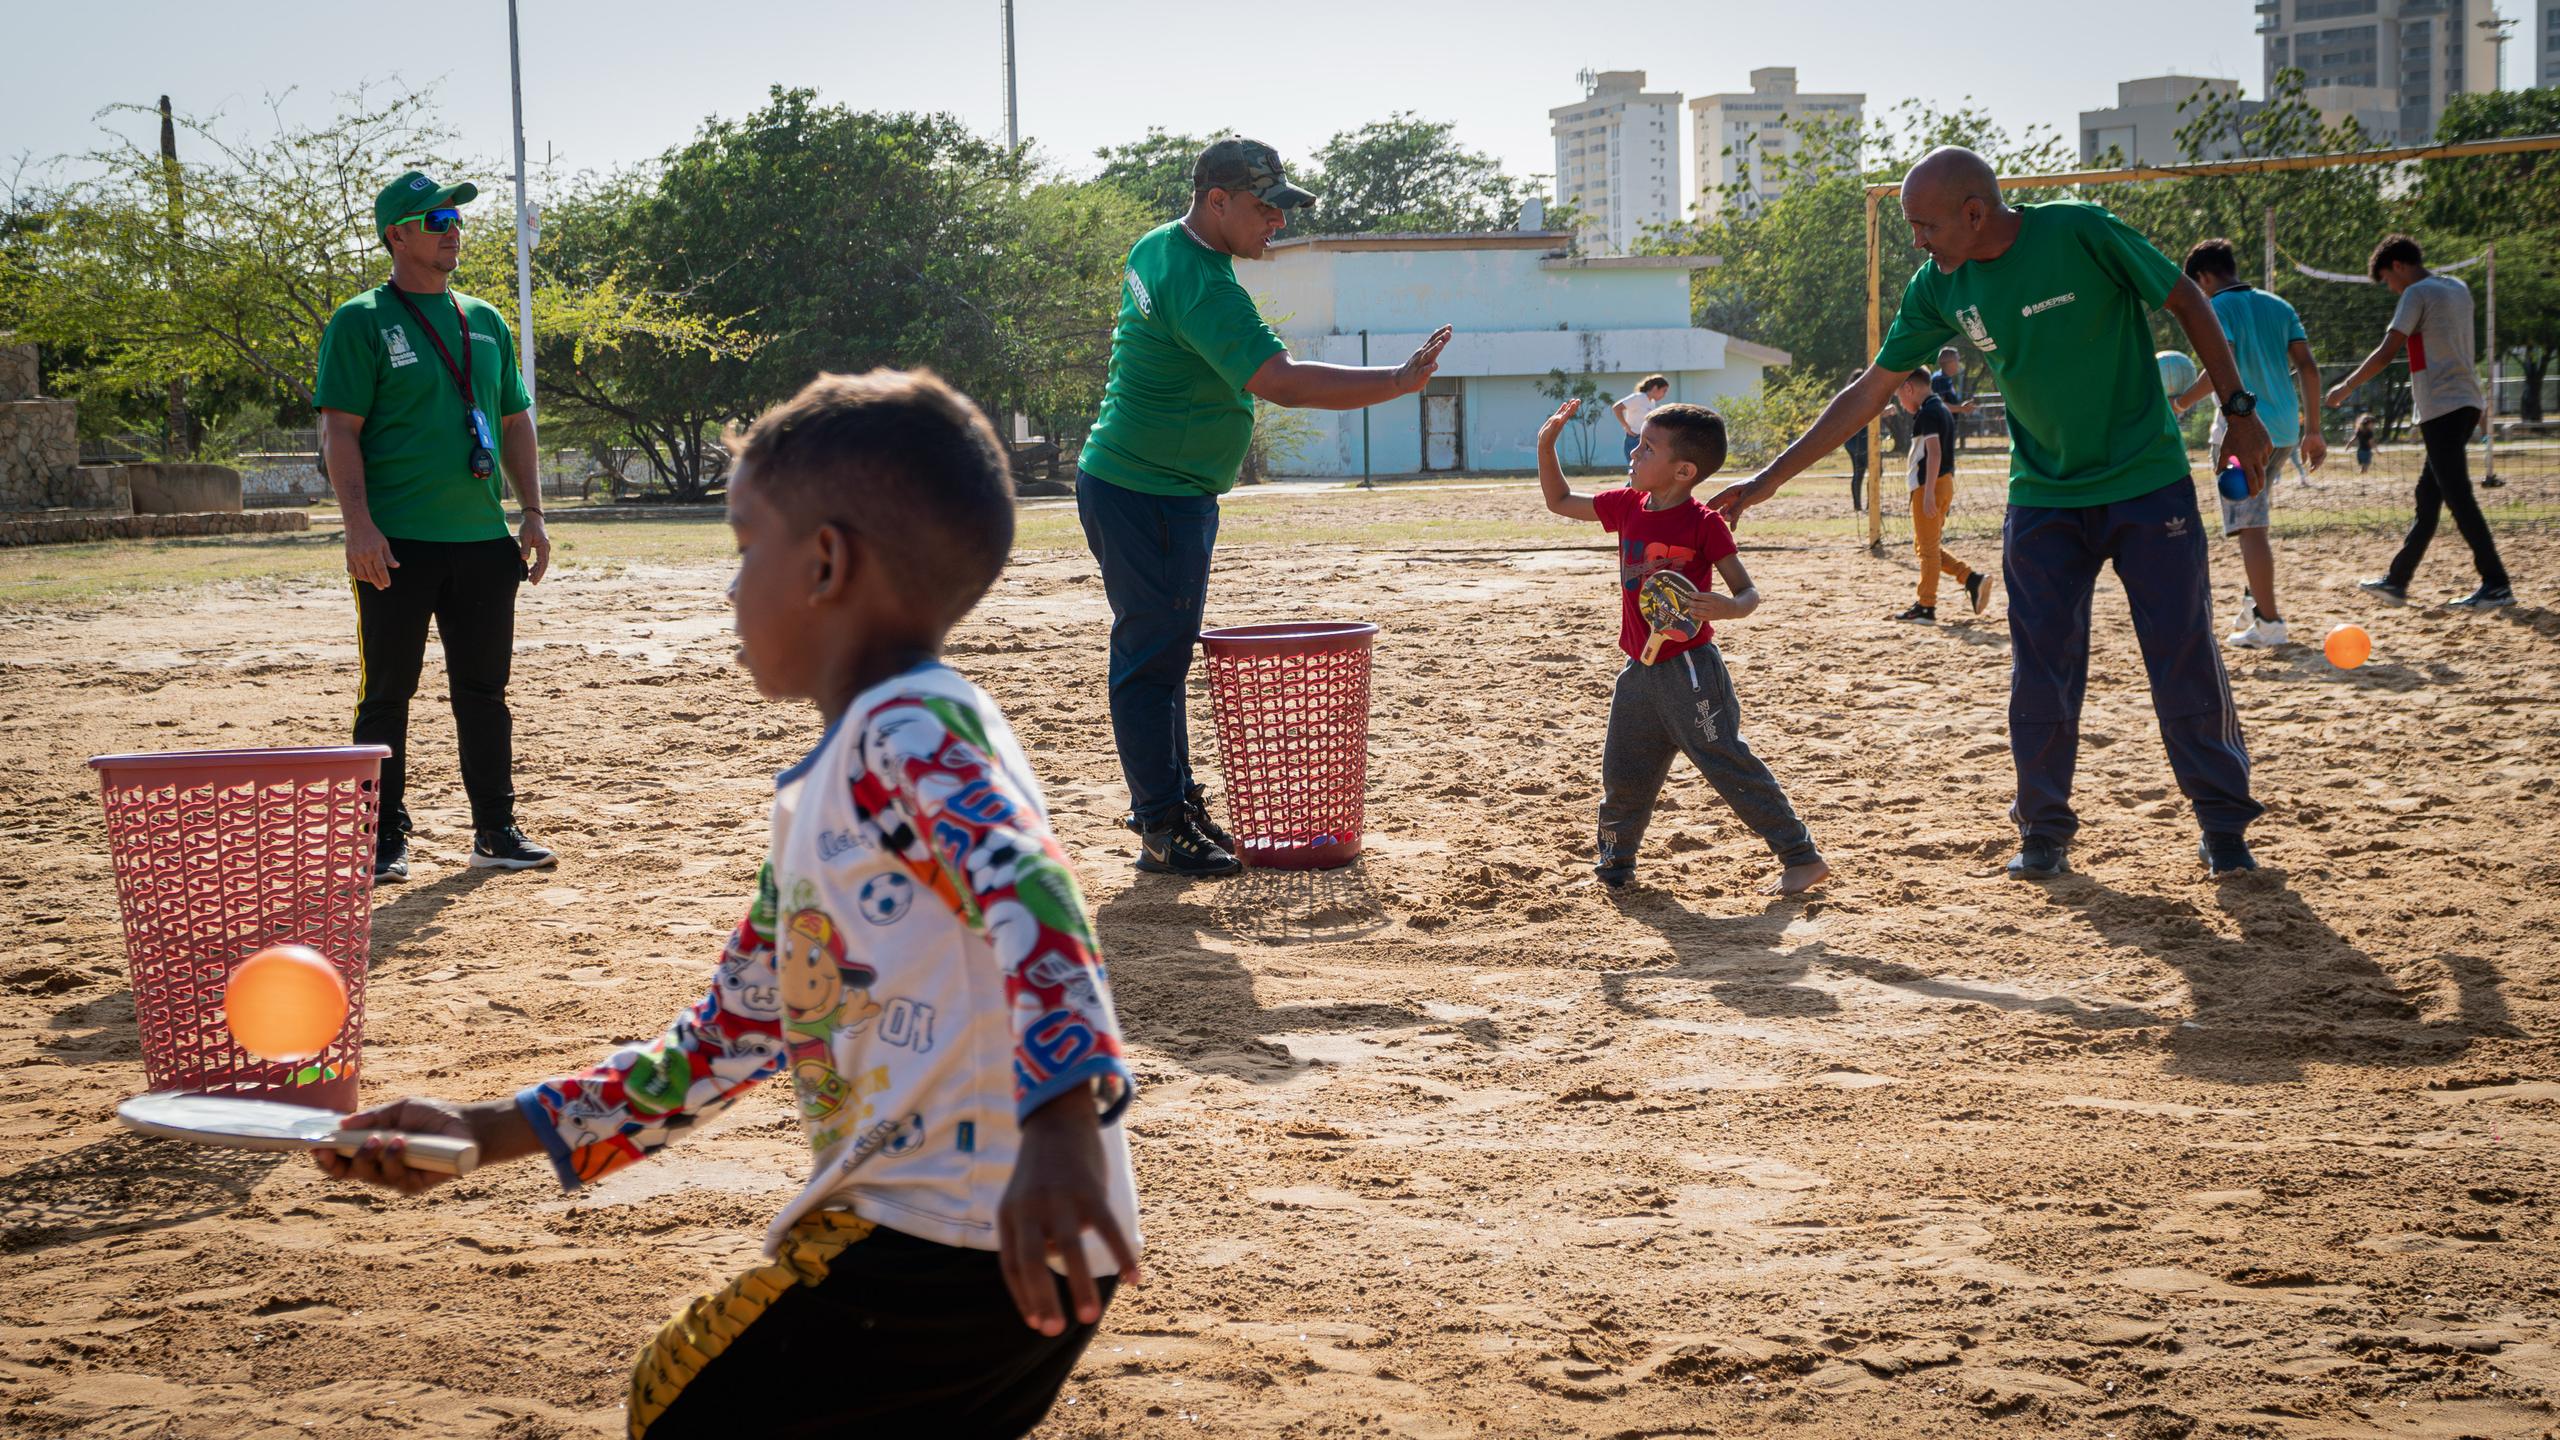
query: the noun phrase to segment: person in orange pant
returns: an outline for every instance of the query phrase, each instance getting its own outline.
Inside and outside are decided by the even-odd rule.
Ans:
[[[1940,536],[1955,493],[1952,462],[1955,428],[1952,412],[1933,390],[1930,372],[1923,370],[1908,373],[1897,387],[1897,400],[1912,417],[1909,471],[1913,533],[1919,568],[1917,601],[1896,619],[1921,623],[1935,623],[1938,578],[1942,572],[1964,588],[1977,615],[1985,608],[1988,578],[1941,549]]]

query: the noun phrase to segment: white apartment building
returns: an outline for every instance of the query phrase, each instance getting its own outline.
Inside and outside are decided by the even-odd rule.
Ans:
[[[2530,58],[2529,67],[2519,67],[2518,74],[2529,73],[2535,76],[2534,84],[2539,87],[2560,86],[2560,0],[2538,0],[2531,30],[2514,38],[2526,46]]]
[[[2227,79],[2163,75],[2118,83],[2114,108],[2079,112],[2080,158],[2083,164],[2096,164],[2113,149],[2125,163],[2174,164],[2188,159],[2178,139],[2179,131],[2192,122],[2213,99],[2222,98],[2234,120],[2198,159],[2233,159],[2240,151],[2237,126],[2264,106],[2259,100],[2237,100],[2238,82]]]
[[[1783,192],[1781,182],[1765,173],[1764,159],[1796,152],[1802,146],[1798,126],[1810,118],[1838,116],[1855,125],[1862,119],[1864,94],[1799,92],[1794,67],[1766,67],[1749,72],[1750,92],[1701,96],[1690,101],[1697,208],[1701,218],[1715,218],[1725,207],[1727,187],[1747,176],[1755,202],[1764,203]]]
[[[1550,110],[1557,199],[1581,209],[1577,237],[1585,253],[1613,255],[1630,253],[1648,225],[1675,223],[1681,216],[1678,149],[1680,93],[1645,91],[1646,71],[1583,72],[1584,99]]]
[[[2428,142],[2450,96],[2495,89],[2495,41],[2478,23],[2494,14],[2493,0],[2253,0],[2264,45],[2264,71],[2269,94],[2281,69],[2298,68],[2304,72],[2305,98],[2332,122],[2351,114],[2377,139],[2406,144]]]

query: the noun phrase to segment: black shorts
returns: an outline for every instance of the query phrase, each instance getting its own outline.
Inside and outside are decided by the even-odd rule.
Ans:
[[[780,1258],[685,1306],[638,1355],[632,1377],[627,1431],[634,1440],[674,1440],[698,1436],[812,1437],[930,1435],[936,1440],[1012,1440],[1029,1432],[1045,1416],[1095,1331],[1074,1322],[1063,1279],[1057,1283],[1070,1326],[1055,1338],[1026,1326],[1001,1276],[997,1254],[923,1241],[840,1212],[821,1211],[795,1225]],[[1117,1279],[1097,1278],[1106,1306]]]

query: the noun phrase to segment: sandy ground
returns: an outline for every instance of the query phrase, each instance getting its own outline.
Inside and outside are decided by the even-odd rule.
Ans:
[[[2287,543],[2296,633],[2361,618],[2378,654],[2350,675],[2301,646],[2232,663],[2265,800],[2260,876],[2209,884],[2150,722],[2120,592],[2101,586],[2076,876],[2047,887],[2009,883],[2002,614],[1922,631],[1882,620],[1908,599],[1906,562],[1746,532],[1768,605],[1725,634],[1747,721],[1840,872],[1824,897],[1773,903],[1750,893],[1770,861],[1684,766],[1667,794],[1639,889],[1612,898],[1586,872],[1615,623],[1607,554],[1558,521],[1552,549],[1236,548],[1220,555],[1217,619],[1379,619],[1369,857],[1354,870],[1195,884],[1132,875],[1101,697],[1102,596],[1083,554],[1028,553],[952,648],[1022,729],[1095,908],[1144,1089],[1132,1116],[1155,1279],[1119,1303],[1043,1435],[1623,1435],[2545,1436],[2559,1430],[2559,1060],[2558,613],[2376,609],[2351,590],[2388,548],[2363,532]],[[143,1086],[89,753],[334,740],[351,703],[352,638],[340,587],[259,582],[0,614],[0,894],[18,922],[0,951],[0,1433],[36,1436],[583,1436],[617,1432],[627,1356],[674,1305],[746,1265],[803,1152],[785,1091],[760,1093],[685,1147],[573,1198],[524,1165],[412,1202],[328,1182],[305,1162],[176,1147],[120,1134],[111,1107]],[[757,704],[728,664],[718,568],[569,573],[527,599],[515,693],[525,822],[569,857],[557,873],[491,878],[457,864],[467,840],[434,666],[416,720],[417,879],[379,896],[365,1094],[491,1095],[656,1029],[696,991],[758,865],[769,777],[816,738],[809,713]],[[2546,527],[2505,537],[2529,601],[2560,571],[2560,538]],[[2468,584],[2449,533],[2421,581],[2430,595]],[[1411,519],[1447,499],[1374,501]],[[1528,512],[1517,489],[1468,503]]]

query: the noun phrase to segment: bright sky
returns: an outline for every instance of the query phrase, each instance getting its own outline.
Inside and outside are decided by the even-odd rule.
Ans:
[[[1909,96],[1952,107],[1970,96],[2014,130],[2041,123],[2074,137],[2079,110],[2112,105],[2116,81],[2168,72],[2232,77],[2257,94],[2262,66],[2250,0],[2147,0],[2137,7],[2012,0],[1923,5],[1865,0],[1643,0],[1565,7],[1514,0],[1326,0],[1224,6],[1202,0],[1018,0],[1022,129],[1055,161],[1089,174],[1097,147],[1139,137],[1150,124],[1200,134],[1231,126],[1298,158],[1332,134],[1403,108],[1455,123],[1461,139],[1523,176],[1553,169],[1546,109],[1579,99],[1576,70],[1645,68],[1651,88],[1698,94],[1745,90],[1750,68],[1792,64],[1805,90],[1865,92],[1872,115]],[[640,161],[686,140],[705,115],[741,116],[775,83],[813,86],[828,100],[866,108],[950,111],[991,136],[1003,132],[999,0],[527,0],[522,4],[526,139],[537,164],[548,146],[568,171]],[[22,153],[41,159],[94,147],[99,109],[170,93],[181,110],[264,128],[267,96],[291,92],[285,112],[299,121],[326,118],[334,95],[367,81],[438,82],[441,114],[492,167],[482,184],[502,178],[510,147],[505,0],[459,0],[403,8],[279,0],[238,7],[187,0],[15,5],[6,27],[18,60],[0,91],[0,181]],[[148,140],[150,126],[125,116],[130,132]]]

